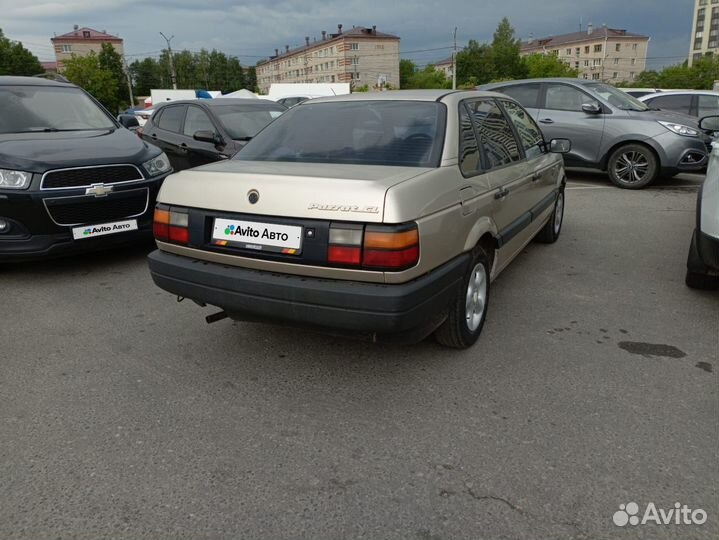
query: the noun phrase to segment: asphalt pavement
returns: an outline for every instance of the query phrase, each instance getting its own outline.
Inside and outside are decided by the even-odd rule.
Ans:
[[[213,311],[177,299],[153,286],[144,260],[152,246],[0,268],[0,539],[326,538],[505,539],[719,538],[719,292],[694,292],[684,285],[685,262],[695,217],[696,176],[664,180],[654,188],[633,192],[612,188],[602,176],[575,171],[571,174],[563,234],[555,245],[530,244],[492,286],[489,316],[479,344],[464,352],[445,349],[430,340],[415,346],[382,346],[287,328],[223,321],[207,326],[203,317]],[[613,515],[630,502],[669,510],[678,502],[707,513],[704,525],[614,525]]]

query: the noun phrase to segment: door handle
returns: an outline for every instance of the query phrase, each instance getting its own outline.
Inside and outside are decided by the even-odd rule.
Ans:
[[[509,194],[509,190],[505,188],[501,188],[500,190],[495,193],[494,198],[498,200],[501,199],[505,197]]]
[[[157,138],[157,136],[154,132],[153,134],[152,132],[151,137],[156,140]]]
[[[545,119],[540,119],[539,122],[545,124],[552,124],[555,122],[550,118],[543,118]]]
[[[539,180],[543,177],[542,172],[535,172],[532,177],[532,181],[534,182]]]

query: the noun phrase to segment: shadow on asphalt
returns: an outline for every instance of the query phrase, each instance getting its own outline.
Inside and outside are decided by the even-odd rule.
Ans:
[[[680,174],[674,177],[661,176],[651,185],[645,189],[649,190],[658,189],[687,189],[694,190],[704,181],[704,174]],[[592,169],[582,169],[568,168],[567,173],[570,184],[580,184],[589,186],[606,187],[610,188],[614,187],[606,173]]]

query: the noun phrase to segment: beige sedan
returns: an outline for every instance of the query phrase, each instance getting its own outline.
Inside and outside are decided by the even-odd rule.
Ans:
[[[559,237],[563,219],[565,174],[560,153],[570,150],[567,140],[544,141],[539,127],[517,102],[501,94],[473,91],[399,91],[315,99],[297,105],[263,130],[232,160],[185,171],[167,178],[159,195],[154,228],[158,249],[148,257],[152,277],[158,286],[178,296],[221,308],[208,322],[225,318],[307,326],[381,339],[390,338],[416,342],[433,333],[442,344],[458,348],[470,347],[478,338],[487,314],[490,284],[533,238],[550,243]]]

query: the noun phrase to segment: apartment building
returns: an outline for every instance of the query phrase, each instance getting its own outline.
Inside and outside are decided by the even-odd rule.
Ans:
[[[288,44],[283,51],[275,48],[275,54],[267,59],[259,62],[256,67],[258,85],[262,94],[267,94],[272,83],[319,83],[348,82],[355,88],[366,85],[371,90],[377,90],[387,86],[399,89],[399,65],[400,55],[399,46],[400,38],[394,35],[378,32],[376,27],[355,27],[344,32],[341,23],[334,34],[321,31],[321,38],[311,41],[309,37],[305,37],[305,45],[291,50]]]
[[[99,31],[89,28],[75,25],[72,32],[50,38],[55,52],[58,73],[62,73],[64,66],[64,62],[71,58],[73,54],[79,56],[84,56],[88,54],[92,51],[98,55],[104,43],[110,43],[120,55],[124,55],[123,39],[106,33],[105,30]]]
[[[688,62],[691,67],[693,61],[705,55],[714,55],[719,47],[719,0],[695,0],[694,14]]]
[[[580,78],[603,81],[610,83],[632,82],[646,67],[646,59],[650,38],[621,29],[614,29],[603,26],[595,29],[590,23],[586,31],[577,32],[537,39],[531,39],[521,45],[521,55],[540,54],[553,54],[578,71]]]
[[[443,73],[447,79],[452,79],[453,73],[454,60],[452,56],[444,59],[440,61],[435,63],[434,66],[435,70]]]

